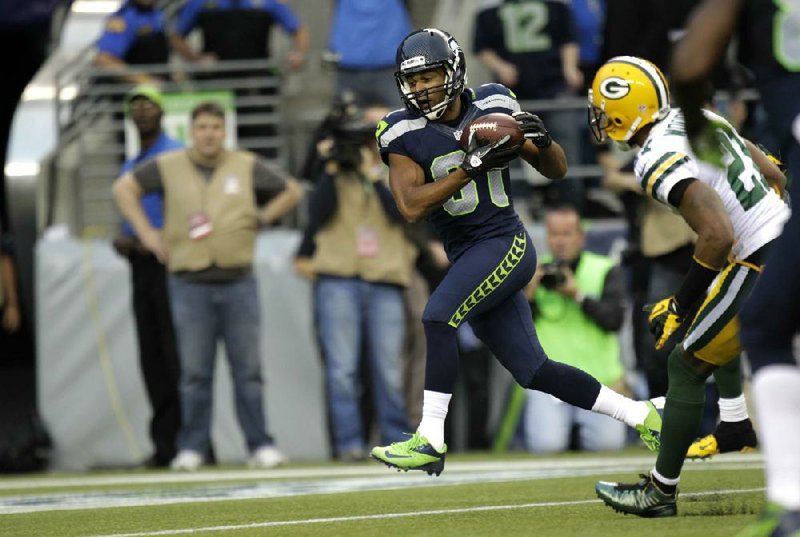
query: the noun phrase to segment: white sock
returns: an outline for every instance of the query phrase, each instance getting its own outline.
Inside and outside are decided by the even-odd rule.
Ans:
[[[680,477],[674,478],[667,478],[660,474],[654,467],[651,471],[651,475],[660,482],[666,485],[673,486],[677,486],[680,480]]]
[[[719,398],[718,403],[720,420],[729,423],[742,421],[749,418],[747,407],[744,394],[742,394],[735,398]]]
[[[422,418],[418,428],[418,432],[427,439],[434,449],[441,452],[444,447],[444,423],[447,415],[449,402],[453,394],[425,390],[423,399]]]
[[[767,487],[767,499],[790,510],[800,510],[800,368],[788,365],[770,365],[758,371],[754,377],[753,389],[758,417],[758,426],[759,438],[764,456]]]
[[[635,401],[620,394],[603,385],[591,410],[594,412],[607,415],[632,427],[643,424],[649,412],[649,408],[645,401]]]

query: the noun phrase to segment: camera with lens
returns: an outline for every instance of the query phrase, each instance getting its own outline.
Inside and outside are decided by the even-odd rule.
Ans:
[[[361,118],[350,118],[335,126],[332,132],[333,144],[329,156],[338,166],[341,171],[354,171],[359,169],[362,158],[361,149],[373,138],[375,126],[366,122]]]
[[[566,276],[563,269],[566,265],[566,263],[559,261],[544,263],[540,266],[540,271],[543,273],[539,284],[548,289],[554,289],[564,284],[566,280]]]
[[[323,131],[327,133],[333,143],[327,158],[336,163],[340,171],[357,171],[361,163],[361,148],[371,141],[375,130],[375,125],[364,120],[362,110],[355,104],[353,95],[346,93],[335,101],[323,124]]]

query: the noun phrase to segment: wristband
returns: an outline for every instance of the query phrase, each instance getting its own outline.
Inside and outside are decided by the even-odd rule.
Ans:
[[[693,256],[691,264],[686,276],[679,289],[674,296],[678,312],[681,316],[692,307],[704,294],[708,287],[721,270],[715,269]]]

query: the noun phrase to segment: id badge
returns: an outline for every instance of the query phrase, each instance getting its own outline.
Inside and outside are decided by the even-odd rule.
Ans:
[[[359,226],[357,233],[357,254],[361,257],[376,257],[379,252],[379,242],[377,230],[369,226]]]
[[[191,214],[187,220],[188,233],[191,240],[200,240],[205,238],[211,234],[213,230],[212,222],[206,214],[202,212]]]

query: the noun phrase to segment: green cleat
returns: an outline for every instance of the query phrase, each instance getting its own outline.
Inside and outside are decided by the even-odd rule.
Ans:
[[[651,475],[640,474],[642,480],[636,484],[624,484],[600,481],[596,485],[596,494],[604,503],[616,511],[626,514],[634,514],[641,517],[649,518],[677,516],[676,493],[668,494],[661,491],[656,484]]]
[[[796,511],[788,511],[780,506],[769,502],[765,507],[759,519],[738,533],[735,537],[800,537],[800,512]]]
[[[647,448],[652,451],[658,451],[660,448],[660,436],[662,425],[662,419],[658,410],[652,401],[645,402],[649,408],[649,412],[643,423],[635,427],[639,434],[641,439]]]
[[[393,443],[389,446],[382,446],[374,447],[371,452],[372,457],[390,467],[400,470],[421,470],[426,472],[430,475],[440,475],[444,468],[447,447],[445,444],[442,452],[437,451],[427,440],[417,432],[407,441]]]

